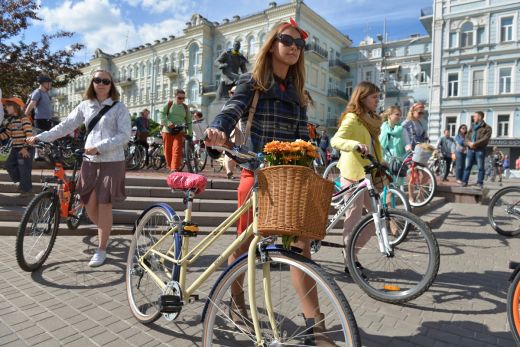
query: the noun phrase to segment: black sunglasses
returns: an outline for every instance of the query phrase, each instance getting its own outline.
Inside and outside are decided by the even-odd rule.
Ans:
[[[105,85],[109,85],[111,84],[111,80],[109,79],[94,78],[93,81],[96,85],[97,84],[103,83]]]
[[[278,34],[277,38],[284,46],[289,47],[295,44],[298,49],[302,49],[305,45],[305,41],[301,38],[296,38],[296,39],[289,35],[285,34]]]
[[[185,98],[183,95],[182,97],[180,96],[175,97],[179,100],[184,100]]]

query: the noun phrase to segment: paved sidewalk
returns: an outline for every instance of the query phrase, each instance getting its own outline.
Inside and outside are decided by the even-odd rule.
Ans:
[[[162,319],[149,326],[141,325],[132,317],[127,303],[124,279],[124,270],[129,237],[117,236],[111,239],[109,260],[106,265],[96,269],[88,268],[87,263],[95,247],[96,239],[90,236],[59,236],[51,255],[43,269],[32,274],[19,270],[14,254],[14,236],[1,236],[0,241],[0,278],[2,282],[0,293],[0,345],[19,346],[155,346],[160,345],[201,346],[200,335],[203,326],[199,323],[203,302],[194,303],[183,311],[178,321],[168,322]],[[487,225],[485,206],[475,205],[449,204],[451,212],[440,230],[435,231],[441,249],[441,267],[435,283],[426,294],[405,306],[390,305],[372,300],[342,274],[343,266],[339,249],[320,251],[315,259],[336,276],[338,283],[344,291],[353,309],[366,346],[515,346],[508,328],[505,307],[510,271],[507,266],[510,259],[519,260],[520,239],[506,239],[493,232]],[[225,236],[221,243],[210,250],[212,255],[204,256],[195,271],[207,267],[233,237]],[[209,291],[206,285],[199,294],[203,295]]]

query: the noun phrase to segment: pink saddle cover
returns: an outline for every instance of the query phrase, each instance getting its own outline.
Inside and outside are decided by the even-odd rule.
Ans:
[[[171,189],[180,190],[195,190],[195,194],[200,194],[204,192],[206,187],[207,181],[207,177],[197,174],[190,173],[184,172],[174,172],[169,175],[166,180],[168,185]]]

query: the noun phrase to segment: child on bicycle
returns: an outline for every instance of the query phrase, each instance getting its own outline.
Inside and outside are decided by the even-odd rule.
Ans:
[[[15,183],[19,183],[18,189],[20,192],[20,196],[30,196],[32,193],[32,180],[31,178],[32,166],[35,150],[26,144],[26,139],[32,136],[32,126],[28,117],[24,114],[23,109],[25,105],[23,101],[16,97],[2,99],[2,102],[5,106],[7,114],[7,124],[0,136],[0,141],[11,138],[12,147],[8,157],[5,163],[5,167],[11,179]]]
[[[253,122],[246,144],[254,152],[262,152],[265,144],[273,140],[292,141],[299,139],[308,139],[306,107],[307,99],[304,94],[305,65],[304,60],[304,50],[307,34],[293,21],[289,22],[277,25],[268,35],[258,54],[252,74],[245,74],[240,76],[234,95],[227,102],[208,129],[206,146],[218,146],[224,144],[239,121],[246,123],[248,116],[248,111],[257,90],[259,95]],[[324,316],[320,311],[317,295],[312,290],[314,282],[306,277],[299,271],[291,271],[292,280],[302,303],[310,344],[322,346],[335,346],[323,332],[325,328],[323,321]],[[239,316],[248,317],[242,288],[243,276],[232,285],[232,304],[230,308],[230,317],[238,324],[243,324]],[[238,192],[238,206],[246,202],[254,182],[254,168],[246,165],[242,172]],[[252,211],[241,216],[236,229],[239,235],[244,231],[252,220]],[[295,246],[303,249],[303,255],[310,258],[310,241],[301,239]],[[247,243],[228,258],[228,264],[232,263],[249,248]]]
[[[382,162],[383,156],[380,139],[382,120],[376,113],[379,100],[380,90],[377,86],[369,82],[365,81],[357,85],[348,104],[339,121],[339,128],[331,141],[332,146],[340,150],[341,155],[337,165],[341,173],[343,186],[348,186],[355,183],[365,177],[364,166],[369,165],[370,161],[361,157],[362,155],[369,154],[373,155],[378,161]],[[353,204],[346,210],[343,231],[343,241],[346,246],[349,235],[361,218],[363,209],[372,210],[371,201],[367,190],[365,191],[358,202]],[[362,269],[361,263],[355,262],[358,268]],[[344,259],[346,265],[346,250],[344,250]],[[345,273],[350,274],[348,269],[345,265]],[[345,199],[351,195],[347,193]],[[364,243],[369,240],[360,240]]]

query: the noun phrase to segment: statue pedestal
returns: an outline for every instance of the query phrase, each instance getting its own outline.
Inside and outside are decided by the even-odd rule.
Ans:
[[[205,118],[208,120],[208,124],[211,124],[214,119],[216,115],[220,114],[223,107],[226,103],[228,99],[221,99],[217,100],[214,100],[208,107],[208,114]]]

